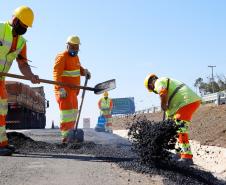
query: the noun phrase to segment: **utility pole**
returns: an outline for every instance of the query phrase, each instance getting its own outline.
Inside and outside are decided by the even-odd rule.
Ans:
[[[214,88],[213,83],[214,81],[213,68],[217,66],[210,65],[207,67],[210,67],[212,72],[211,80],[212,88],[213,94],[214,92]]]

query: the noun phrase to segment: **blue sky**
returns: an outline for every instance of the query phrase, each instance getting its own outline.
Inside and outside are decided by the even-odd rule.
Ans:
[[[0,21],[2,22],[10,19],[14,9],[21,5],[26,5],[31,7],[35,14],[35,21],[32,29],[29,29],[25,36],[28,41],[28,58],[34,62],[30,63],[38,68],[33,68],[33,72],[46,79],[52,79],[52,72],[55,56],[65,49],[65,44],[66,38],[70,35],[75,34],[79,36],[82,43],[79,54],[82,65],[90,70],[92,74],[92,79],[88,82],[89,86],[93,86],[98,83],[115,77],[117,84],[117,88],[109,93],[112,98],[131,97],[135,97],[136,108],[141,109],[160,104],[157,96],[148,93],[143,85],[143,81],[148,73],[155,73],[160,76],[167,76],[175,78],[184,82],[193,88],[194,81],[199,77],[203,77],[205,79],[210,75],[211,71],[208,65],[214,65],[218,66],[214,70],[215,74],[225,74],[226,64],[226,14],[225,10],[226,6],[226,1],[191,0],[187,1],[165,0],[154,1],[150,0],[77,0],[56,1],[51,0],[43,2],[39,1],[17,0],[0,0]],[[96,124],[97,117],[99,114],[97,107],[97,102],[100,96],[95,95],[91,92],[87,92],[85,99],[84,108],[82,112],[82,117],[90,117],[92,127]],[[52,86],[48,85],[44,85],[45,88],[46,98],[50,100],[50,107],[47,111],[47,127],[51,125],[53,119],[57,125],[59,121],[59,111],[55,99]],[[10,72],[20,74],[16,62],[15,62]]]

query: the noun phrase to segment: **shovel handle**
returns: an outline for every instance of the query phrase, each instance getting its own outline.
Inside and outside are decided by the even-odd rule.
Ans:
[[[81,103],[79,109],[78,116],[76,122],[76,124],[74,129],[76,132],[79,123],[81,112],[84,100],[85,94],[85,90],[84,88],[82,94],[81,99]],[[86,87],[88,83],[88,79],[86,76],[85,80],[84,87]]]
[[[90,91],[94,91],[96,90],[95,88],[80,86],[74,85],[67,83],[63,82],[59,82],[50,80],[43,79],[39,79],[40,81],[40,82],[48,84],[58,85],[63,86],[69,87],[75,89],[85,89]],[[21,75],[19,75],[8,73],[0,72],[0,76],[5,76],[14,78],[26,80],[30,80],[29,78]]]
[[[163,121],[165,121],[166,114],[164,110],[163,113]]]

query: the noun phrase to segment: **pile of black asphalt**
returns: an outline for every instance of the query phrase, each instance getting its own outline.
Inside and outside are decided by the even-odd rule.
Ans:
[[[64,145],[57,143],[52,143],[34,140],[30,137],[18,132],[11,132],[7,133],[10,143],[16,147],[16,155],[27,155],[60,158],[66,158],[78,160],[100,161],[107,162],[116,163],[122,168],[140,173],[143,173],[151,175],[159,175],[163,177],[163,183],[169,185],[178,184],[182,185],[185,184],[200,185],[205,184],[222,185],[226,183],[216,178],[210,173],[199,169],[195,167],[182,166],[175,162],[170,162],[171,154],[167,149],[173,148],[175,144],[176,132],[177,128],[173,122],[163,122],[155,123],[145,119],[141,119],[134,122],[131,127],[129,133],[129,138],[133,145],[113,144],[96,144],[93,142],[87,142]]]
[[[138,160],[132,164],[127,162],[127,169],[135,169],[135,171],[146,173],[152,173],[158,168],[161,175],[163,169],[165,174],[171,174],[171,180],[173,180],[175,184],[209,184],[211,185],[226,184],[226,182],[216,178],[209,172],[201,170],[198,166],[194,165],[189,166],[179,162],[175,159],[177,155],[169,151],[175,149],[175,145],[177,140],[177,133],[178,127],[173,120],[168,120],[159,122],[149,121],[144,117],[136,119],[130,126],[128,135],[132,143],[132,149],[138,156]],[[183,177],[176,175],[172,175],[171,172],[180,173]],[[195,179],[199,182],[189,182]]]

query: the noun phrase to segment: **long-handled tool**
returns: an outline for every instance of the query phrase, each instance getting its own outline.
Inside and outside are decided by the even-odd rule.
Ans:
[[[165,121],[166,116],[166,112],[164,110],[163,112],[163,121]]]
[[[58,82],[44,79],[40,79],[39,78],[40,82],[44,83],[57,85],[69,87],[75,89],[82,89],[92,91],[96,94],[101,94],[105,91],[109,91],[114,89],[116,88],[116,84],[115,79],[112,79],[98,84],[93,87],[81,86],[75,85],[68,83],[62,82]],[[8,73],[0,72],[0,76],[4,76],[9,77],[20,79],[26,80],[30,80],[30,79],[24,76],[13,74]]]
[[[84,100],[85,94],[86,89],[83,89],[82,95],[81,97],[81,101],[78,114],[76,122],[74,129],[75,130],[70,130],[68,137],[69,141],[70,142],[72,143],[76,141],[79,142],[83,142],[84,140],[84,133],[82,129],[78,129],[78,126],[80,118],[81,113]],[[86,77],[84,85],[84,87],[87,87],[88,79],[87,77]]]

